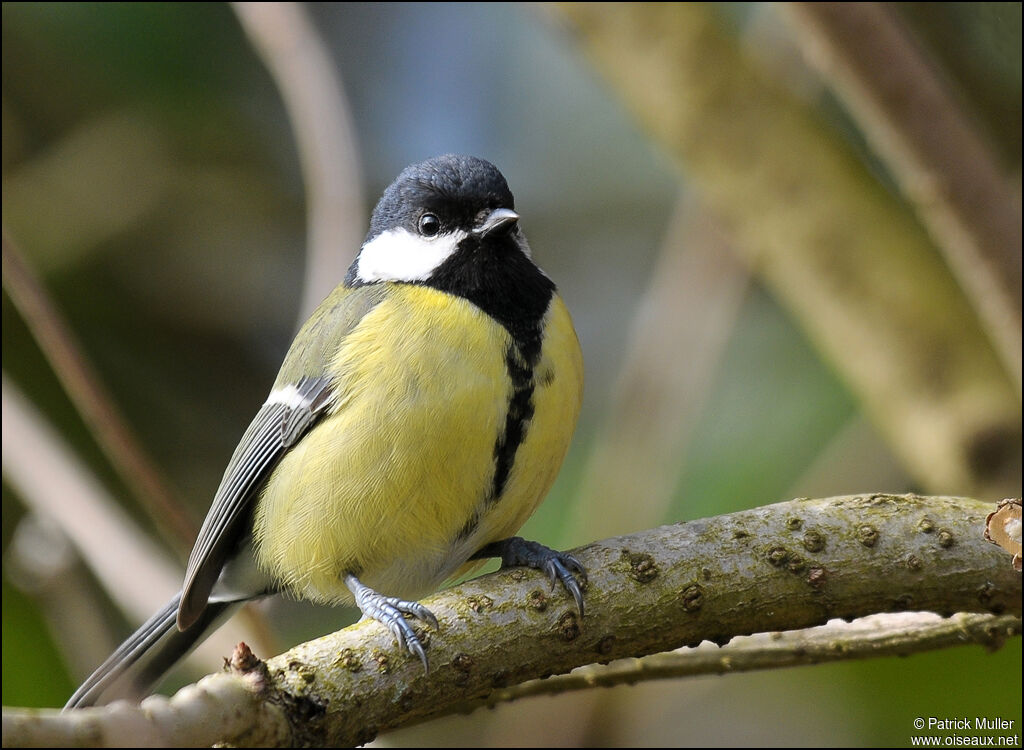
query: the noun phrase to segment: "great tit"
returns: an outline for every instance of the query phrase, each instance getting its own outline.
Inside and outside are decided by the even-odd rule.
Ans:
[[[344,280],[318,307],[292,342],[269,396],[242,437],[228,465],[189,559],[182,590],[111,655],[76,691],[65,707],[92,706],[113,686],[146,689],[242,603],[279,592],[326,604],[356,604],[364,615],[385,624],[403,648],[427,665],[424,645],[405,615],[437,628],[435,616],[416,600],[485,557],[501,557],[503,566],[524,565],[542,570],[568,590],[582,616],[584,569],[574,557],[512,536],[539,505],[556,477],[574,431],[582,399],[583,363],[571,318],[551,279],[533,263],[506,180],[494,165],[477,157],[446,155],[408,166],[384,192],[372,215],[368,234]]]

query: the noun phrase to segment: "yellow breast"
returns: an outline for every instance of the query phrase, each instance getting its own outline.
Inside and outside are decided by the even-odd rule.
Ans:
[[[319,601],[351,601],[340,576],[351,571],[367,585],[387,595],[417,598],[436,587],[483,544],[514,534],[550,488],[565,455],[579,411],[582,386],[582,361],[570,318],[560,298],[554,296],[546,317],[542,353],[534,372],[533,413],[499,499],[486,503],[495,474],[495,446],[504,429],[513,387],[505,362],[512,339],[504,328],[467,301],[418,285],[395,285],[343,340],[331,364],[336,397],[327,415],[286,454],[267,482],[254,517],[254,537],[259,565],[296,594]]]

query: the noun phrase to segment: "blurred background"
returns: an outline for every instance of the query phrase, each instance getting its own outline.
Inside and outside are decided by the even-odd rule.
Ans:
[[[749,508],[797,496],[913,491],[969,495],[990,501],[1021,494],[1020,323],[1021,7],[1019,3],[908,3],[879,10],[891,30],[889,59],[834,30],[857,20],[774,4],[548,7],[514,4],[332,4],[256,9],[217,4],[4,3],[2,36],[4,285],[3,704],[59,707],[82,678],[177,587],[191,540],[238,438],[264,399],[295,328],[352,261],[376,196],[410,162],[452,151],[494,161],[509,180],[536,260],[558,284],[575,320],[588,368],[584,411],[571,453],[552,493],[523,533],[562,549],[660,524]],[[649,684],[532,700],[393,733],[379,744],[434,746],[906,745],[914,716],[999,716],[1021,724],[1021,642],[1015,638],[994,654],[970,646],[909,657]],[[215,668],[242,634],[264,657],[353,621],[356,613],[275,600],[242,619],[194,667],[171,675],[168,690]],[[863,59],[906,73],[915,92],[938,91],[940,116],[887,112]],[[71,340],[89,367],[67,365]],[[959,156],[978,169],[960,174]]]

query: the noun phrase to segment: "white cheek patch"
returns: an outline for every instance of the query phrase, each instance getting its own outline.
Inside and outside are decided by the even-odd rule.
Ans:
[[[428,238],[413,234],[403,229],[399,228],[383,232],[362,247],[358,261],[357,278],[364,282],[385,281],[425,281],[432,272],[454,253],[459,243],[469,235],[465,231],[457,230]]]

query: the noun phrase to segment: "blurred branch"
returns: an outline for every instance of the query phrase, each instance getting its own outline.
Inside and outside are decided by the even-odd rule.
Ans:
[[[2,263],[3,285],[73,404],[113,467],[141,505],[159,526],[166,529],[181,549],[187,549],[195,538],[197,527],[181,508],[160,471],[148,456],[76,342],[73,334],[22,256],[4,227],[2,241]]]
[[[344,276],[362,241],[366,218],[356,134],[337,67],[310,21],[303,3],[236,2],[231,4],[240,22],[277,84],[294,130],[304,177],[307,199],[308,257],[299,320],[300,324]]]
[[[440,620],[440,632],[429,632],[431,671],[425,674],[418,660],[397,651],[392,637],[377,622],[363,621],[337,633],[302,645],[262,665],[250,665],[248,683],[264,700],[247,704],[235,698],[231,711],[253,711],[246,721],[229,720],[247,730],[227,736],[210,733],[195,741],[208,744],[218,739],[244,746],[279,745],[346,746],[368,742],[377,732],[447,714],[493,693],[495,688],[570,670],[581,665],[663,651],[708,640],[724,645],[737,635],[815,627],[835,618],[851,619],[881,612],[927,611],[996,613],[1020,617],[1021,581],[1006,552],[984,540],[985,517],[994,506],[965,498],[876,495],[802,499],[596,542],[574,552],[590,572],[586,619],[581,622],[563,591],[551,592],[541,574],[513,568],[475,579],[424,601]],[[67,714],[5,710],[3,745],[124,743],[124,735],[106,734],[108,716],[129,710],[122,705]],[[197,724],[219,723],[216,704],[208,709],[197,687],[170,699],[149,698],[133,720],[162,726],[165,716],[180,715],[192,732]],[[929,624],[895,646],[902,654],[936,646],[935,632]],[[975,638],[990,645],[1020,630],[1019,621],[991,619],[997,633],[974,628]],[[235,676],[220,675],[205,679],[202,690],[243,690]],[[872,648],[852,648],[863,638],[848,633],[849,658],[871,654]],[[270,714],[270,723],[261,726],[257,709]],[[761,662],[779,658],[768,645]],[[864,637],[877,640],[877,633],[868,626]]]
[[[984,497],[1018,493],[1021,479],[1021,407],[1018,392],[982,331],[978,318],[915,218],[874,178],[849,146],[832,133],[807,106],[761,75],[719,27],[710,8],[698,3],[563,4],[557,6],[574,25],[582,45],[638,118],[687,171],[706,203],[730,231],[736,246],[795,316],[820,350],[834,364],[904,462],[925,486],[942,491],[956,487]]]
[[[149,541],[111,497],[88,468],[80,462],[4,373],[2,388],[3,452],[3,476],[16,490],[27,506],[55,521],[101,579],[121,581],[111,592],[123,609],[144,620],[177,590],[179,575],[173,562]]]
[[[699,407],[703,401],[747,290],[749,275],[735,259],[714,220],[692,196],[681,198],[664,237],[658,262],[633,317],[630,336],[609,413],[595,443],[577,496],[588,498],[586,503],[576,503],[577,516],[569,526],[583,540],[645,528],[663,522],[680,472],[680,462]],[[644,504],[623,503],[624,496],[644,497]]]
[[[107,107],[62,128],[47,139],[47,145],[27,159],[4,164],[2,199],[4,229],[29,247],[33,269],[44,274],[55,269],[71,269],[103,252],[110,240],[138,230],[172,199],[172,187],[168,178],[177,165],[162,125],[130,103],[120,107]],[[13,118],[25,115],[18,103],[11,108]],[[25,75],[28,70],[19,66],[19,74]],[[55,94],[45,85],[42,90]]]
[[[158,549],[118,505],[88,468],[80,462],[4,373],[2,384],[3,476],[29,508],[54,522],[73,545],[121,609],[137,622],[144,621],[179,589],[183,570]],[[249,633],[237,627],[228,626],[201,646],[193,661],[208,664],[230,650],[237,641]]]
[[[70,674],[76,677],[88,674],[114,650],[119,642],[112,633],[109,620],[103,607],[97,606],[97,591],[74,546],[57,523],[50,516],[30,509],[6,532],[12,535],[4,554],[3,569],[5,579],[33,600],[42,614],[53,643],[57,644]]]
[[[881,3],[798,3],[781,4],[789,11],[807,58],[834,87],[917,209],[987,326],[991,337],[1020,393],[1022,371],[1021,203],[1019,195],[934,68],[891,10]]]

